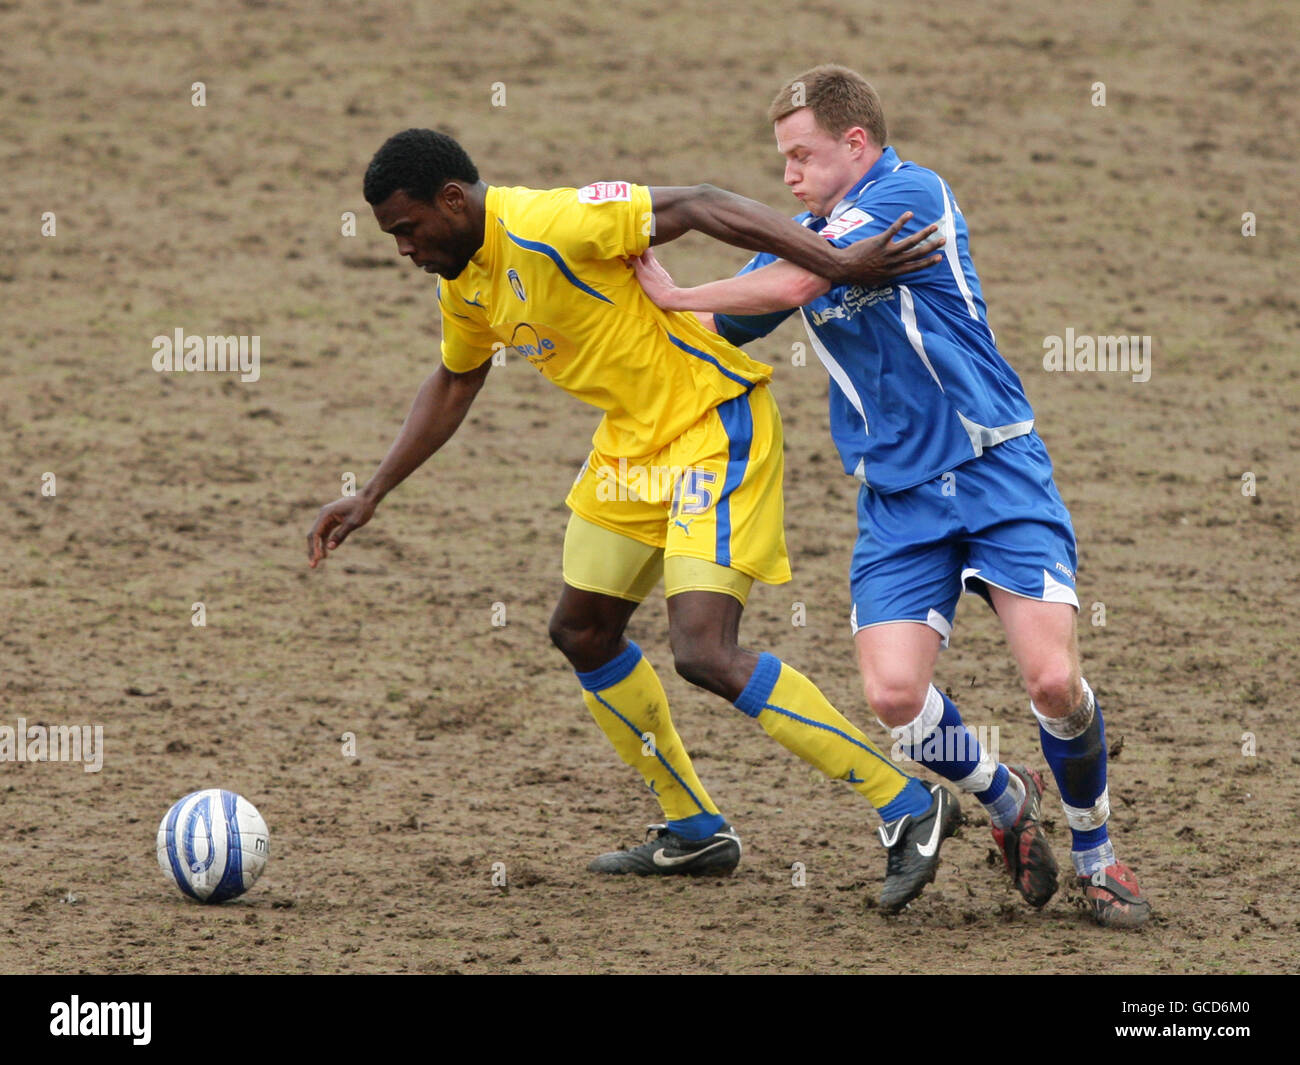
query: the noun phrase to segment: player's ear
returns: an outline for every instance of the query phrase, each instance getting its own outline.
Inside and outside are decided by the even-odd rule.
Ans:
[[[466,200],[464,187],[459,183],[453,180],[448,180],[439,191],[436,198],[451,212],[458,213],[464,209]]]
[[[867,148],[870,142],[870,137],[866,130],[861,127],[853,127],[845,132],[844,138],[851,150],[857,153],[862,151]]]

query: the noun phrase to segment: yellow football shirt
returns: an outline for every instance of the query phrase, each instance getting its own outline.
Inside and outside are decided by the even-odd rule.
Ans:
[[[592,441],[597,451],[610,456],[641,457],[668,445],[715,406],[771,378],[771,368],[750,358],[685,312],[663,312],[646,297],[625,258],[644,253],[650,242],[652,206],[649,188],[626,182],[601,182],[579,189],[488,188],[484,243],[457,279],[440,281],[438,293],[442,316],[442,359],[450,371],[467,373],[503,349],[520,354],[556,386],[605,412]]]

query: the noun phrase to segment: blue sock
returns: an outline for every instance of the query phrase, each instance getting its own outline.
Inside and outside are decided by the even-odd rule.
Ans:
[[[1001,797],[1007,786],[1007,773],[988,760],[976,736],[965,725],[955,704],[931,684],[921,714],[906,728],[910,735],[902,735],[901,749],[904,754],[948,780],[962,785],[964,790],[973,791],[982,803],[989,805]]]
[[[684,819],[667,821],[668,830],[690,841],[697,841],[705,839],[713,835],[726,824],[725,818],[720,815],[702,812]]]
[[[929,790],[920,779],[913,777],[906,784],[900,794],[877,811],[882,821],[888,824],[906,815],[919,817],[928,811],[934,800]]]
[[[983,791],[974,793],[977,800],[986,806],[995,805],[1006,793],[1010,775],[1006,766],[999,764],[994,774],[993,779],[988,788]]]
[[[1072,852],[1092,852],[1108,843],[1107,819],[1109,812],[1105,734],[1101,709],[1085,680],[1083,703],[1063,719],[1044,718],[1034,707],[1039,723],[1043,754],[1055,778],[1072,835]]]

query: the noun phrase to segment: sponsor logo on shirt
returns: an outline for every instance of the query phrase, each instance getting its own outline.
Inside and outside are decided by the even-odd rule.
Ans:
[[[525,289],[517,271],[513,267],[507,271],[507,277],[512,289],[517,297],[522,301],[526,301]]]
[[[555,342],[549,338],[541,336],[537,329],[529,323],[525,322],[516,325],[512,333],[511,342],[508,348],[527,360],[539,370],[559,353]],[[521,340],[521,336],[531,336],[533,343]]]
[[[627,182],[596,182],[577,190],[578,202],[591,204],[614,201],[631,201],[631,185]]]
[[[512,346],[512,350],[521,356],[535,362],[540,361],[549,361],[556,346],[549,338],[542,338],[539,344],[519,343]]]
[[[875,305],[880,302],[890,300],[895,296],[893,286],[873,289],[866,289],[855,285],[846,289],[838,304],[821,311],[814,312],[811,316],[813,326],[819,326],[833,319],[850,320],[864,309]]]
[[[874,220],[870,214],[858,208],[851,208],[837,219],[831,222],[820,231],[821,235],[829,240],[838,238]]]

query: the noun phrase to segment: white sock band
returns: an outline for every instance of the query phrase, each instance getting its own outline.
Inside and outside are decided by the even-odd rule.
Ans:
[[[944,709],[942,696],[931,683],[920,713],[910,722],[890,729],[882,720],[880,724],[889,730],[893,739],[907,747],[918,747],[937,728],[942,718]]]
[[[1083,697],[1078,707],[1062,718],[1050,718],[1043,715],[1031,701],[1031,709],[1044,731],[1061,740],[1069,740],[1083,734],[1090,725],[1094,715],[1095,701],[1094,695],[1086,680],[1081,678]]]
[[[981,757],[976,767],[968,776],[953,782],[961,790],[968,793],[976,793],[986,791],[991,784],[999,764],[992,760],[989,751],[981,746]]]
[[[1098,828],[1105,824],[1110,814],[1108,787],[1106,787],[1091,808],[1074,807],[1061,802],[1070,828],[1079,831],[1085,831]]]

